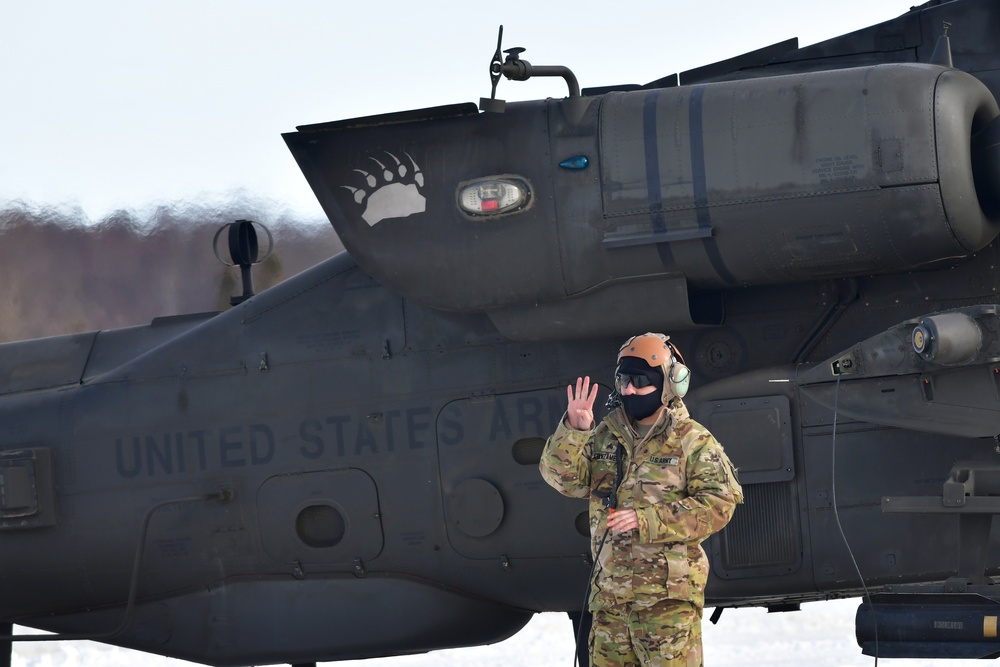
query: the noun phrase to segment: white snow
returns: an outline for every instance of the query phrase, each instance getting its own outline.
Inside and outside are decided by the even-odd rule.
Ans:
[[[709,609],[703,626],[706,667],[746,667],[750,665],[828,667],[875,666],[874,658],[863,655],[854,638],[854,616],[859,599],[804,603],[801,611],[769,614],[761,608],[725,610],[717,626],[708,622]],[[538,614],[520,633],[507,641],[489,646],[439,651],[426,654],[324,664],[348,667],[574,667],[573,627],[565,614]],[[90,642],[54,642],[50,643],[15,643],[12,667],[66,667],[78,665],[108,667],[190,667],[192,663],[150,655]],[[891,667],[938,667],[962,664],[954,660],[908,660],[886,662]]]

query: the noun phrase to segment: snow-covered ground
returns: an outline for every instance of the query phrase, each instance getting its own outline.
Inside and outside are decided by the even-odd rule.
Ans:
[[[752,665],[811,667],[858,667],[875,665],[875,660],[862,654],[854,639],[854,616],[859,600],[805,603],[799,612],[769,614],[763,609],[726,610],[717,625],[704,622],[705,661],[706,667],[745,667]],[[571,624],[564,614],[539,614],[514,638],[491,646],[441,651],[420,655],[326,664],[351,667],[572,667],[574,660]],[[191,667],[192,663],[153,656],[91,642],[15,643],[13,667],[66,667],[79,665],[107,667]],[[885,663],[891,667],[956,667],[962,662],[946,660],[892,660]]]

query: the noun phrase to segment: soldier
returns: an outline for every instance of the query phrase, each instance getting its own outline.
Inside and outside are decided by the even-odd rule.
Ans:
[[[743,497],[736,474],[721,445],[706,428],[691,419],[682,400],[691,375],[666,335],[648,333],[629,339],[619,351],[614,387],[621,404],[595,426],[593,408],[598,388],[586,377],[567,387],[568,407],[566,415],[545,445],[539,466],[544,479],[565,496],[590,498],[590,525],[595,566],[588,606],[594,617],[590,638],[591,664],[595,667],[638,665],[649,667],[698,667],[702,666],[701,621],[709,564],[701,542],[727,524]]]

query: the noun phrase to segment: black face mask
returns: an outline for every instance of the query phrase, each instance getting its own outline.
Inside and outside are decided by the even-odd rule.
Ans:
[[[652,415],[663,405],[661,401],[661,389],[646,395],[622,395],[621,400],[622,406],[626,413],[634,420],[638,421],[646,418]]]
[[[636,394],[630,395],[621,394],[621,404],[627,415],[634,420],[642,420],[654,414],[662,405],[661,401],[664,378],[662,371],[658,368],[651,367],[644,360],[634,357],[624,357],[616,371],[616,375],[624,379],[634,376],[641,376],[649,380],[645,386],[651,385],[655,387],[654,391],[648,394],[640,395]],[[625,386],[618,386],[619,392],[623,391]]]

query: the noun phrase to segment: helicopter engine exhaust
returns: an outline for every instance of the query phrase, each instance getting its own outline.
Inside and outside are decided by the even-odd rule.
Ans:
[[[1000,118],[994,118],[984,127],[976,132],[972,138],[972,152],[973,172],[976,190],[980,205],[986,214],[993,219],[1000,217]]]

